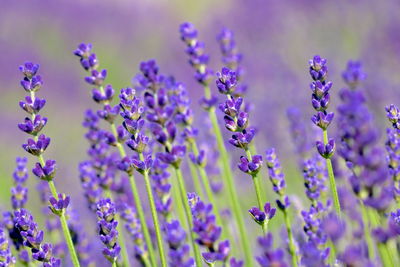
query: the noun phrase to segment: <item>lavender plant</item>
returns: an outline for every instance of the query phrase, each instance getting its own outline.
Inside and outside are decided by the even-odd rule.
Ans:
[[[50,208],[54,214],[58,216],[60,219],[65,240],[68,246],[69,252],[74,266],[80,266],[78,258],[71,237],[65,213],[69,203],[69,197],[64,197],[64,195],[58,193],[53,180],[56,173],[56,164],[55,160],[47,160],[45,161],[42,154],[47,148],[50,143],[50,138],[42,134],[38,135],[47,123],[47,119],[38,114],[40,110],[44,107],[46,101],[36,97],[36,93],[41,87],[43,83],[41,76],[37,74],[40,65],[29,62],[27,62],[19,68],[24,77],[21,81],[21,85],[25,91],[30,94],[20,104],[21,108],[28,113],[31,117],[26,117],[23,123],[18,124],[19,129],[24,132],[33,136],[33,139],[29,138],[26,144],[23,144],[23,148],[30,154],[37,157],[39,161],[32,170],[35,176],[42,180],[46,181],[53,196],[49,200],[50,204]],[[58,198],[63,195],[63,199]],[[45,249],[49,249],[47,245]],[[49,262],[52,259],[48,258]]]
[[[250,264],[252,260],[250,248],[246,235],[243,217],[240,211],[240,206],[237,197],[237,191],[233,179],[233,175],[230,167],[229,158],[215,112],[215,107],[218,102],[218,98],[211,92],[209,84],[212,79],[213,71],[208,66],[209,56],[204,52],[205,44],[197,39],[198,33],[193,24],[187,22],[180,25],[180,32],[182,41],[188,46],[186,51],[189,56],[189,62],[196,72],[195,75],[196,80],[204,87],[204,96],[201,100],[201,104],[208,113],[209,118],[212,124],[213,131],[216,139],[218,149],[221,154],[220,160],[223,171],[222,177],[226,186],[227,186],[230,202],[233,209],[233,213],[239,230],[240,237],[246,260],[246,264]]]
[[[313,81],[310,85],[312,92],[312,106],[318,112],[311,117],[314,124],[322,129],[323,133],[323,142],[319,141],[316,142],[316,147],[320,155],[326,159],[326,163],[329,176],[329,180],[335,209],[338,215],[341,216],[341,211],[332,164],[331,159],[335,149],[335,143],[334,139],[328,139],[327,129],[334,117],[334,113],[327,111],[330,101],[330,95],[329,91],[332,86],[332,82],[326,80],[328,71],[326,64],[327,60],[317,55],[309,61],[310,67],[309,71]]]
[[[161,73],[156,60],[143,61],[139,67],[140,73],[134,77],[132,87],[122,88],[116,101],[114,87],[106,84],[107,70],[102,69],[90,44],[81,44],[74,52],[84,70],[88,72],[85,82],[93,86],[92,97],[99,110],[88,109],[84,115],[83,126],[87,143],[87,155],[81,158],[78,168],[84,205],[74,206],[80,198],[62,193],[56,189],[56,162],[43,156],[50,144],[50,138],[42,133],[49,120],[40,114],[47,101],[36,95],[43,84],[38,65],[28,62],[19,68],[24,77],[20,84],[28,94],[19,106],[29,115],[17,127],[32,137],[21,147],[38,159],[31,172],[40,180],[36,188],[43,209],[32,209],[44,218],[36,221],[29,210],[34,203],[28,195],[28,159],[17,157],[9,203],[0,224],[0,266],[115,266],[227,266],[236,267],[260,265],[264,267],[309,266],[396,266],[400,264],[399,244],[400,228],[400,178],[399,169],[400,111],[394,103],[386,108],[386,117],[393,126],[387,130],[386,153],[361,84],[366,76],[360,62],[350,61],[342,75],[346,86],[338,94],[336,142],[328,137],[327,128],[332,124],[334,113],[328,111],[331,95],[332,82],[327,79],[327,60],[317,56],[310,60],[312,105],[316,112],[311,118],[318,131],[316,138],[304,122],[300,104],[286,110],[299,173],[285,171],[290,179],[286,179],[275,149],[268,149],[264,158],[255,152],[260,148],[253,140],[259,130],[250,124],[249,115],[251,110],[250,102],[244,101],[247,88],[244,82],[243,56],[239,51],[232,31],[225,28],[216,36],[224,67],[214,74],[203,42],[199,41],[197,31],[191,23],[183,23],[180,28],[181,38],[186,45],[189,62],[195,71],[195,78],[205,91],[200,104],[207,112],[207,118],[197,115],[189,89],[175,78]],[[252,178],[254,194],[239,188],[240,181],[235,181],[230,160],[238,154],[225,146],[225,141],[239,149],[238,169]],[[271,188],[276,194],[276,206],[264,200],[267,196],[261,188],[262,162],[266,163]],[[247,211],[262,234],[256,239],[252,231],[254,224],[244,222]],[[223,137],[218,120],[220,113],[225,128],[231,133],[230,138]],[[224,98],[222,104],[211,88],[212,80],[216,80],[216,89]],[[289,195],[286,190],[289,182],[300,186]],[[316,139],[316,151],[311,151],[310,139]],[[82,208],[87,208],[88,213],[80,217]],[[332,193],[327,195],[327,179]],[[257,198],[257,205],[246,207]],[[90,232],[85,227],[97,224]],[[338,157],[332,158],[337,147]],[[290,164],[291,158],[281,157]],[[47,227],[40,231],[42,223]],[[335,176],[339,185],[337,190]]]

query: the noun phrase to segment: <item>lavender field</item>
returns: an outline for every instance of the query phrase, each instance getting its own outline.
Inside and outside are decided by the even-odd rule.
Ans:
[[[384,1],[236,0],[229,1],[101,0],[52,1],[48,0],[2,0],[0,7],[0,128],[0,266],[146,266],[228,266],[232,267],[339,266],[359,267],[400,266],[400,74],[400,3],[393,0]]]

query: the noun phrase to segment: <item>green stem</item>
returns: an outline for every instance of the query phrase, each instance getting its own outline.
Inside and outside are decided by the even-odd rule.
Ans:
[[[162,239],[161,233],[158,216],[155,204],[152,190],[148,174],[148,171],[144,171],[144,174],[143,174],[149,202],[152,216],[155,230],[159,253],[161,261],[161,265],[164,267],[168,266],[167,265]],[[144,158],[143,153],[139,153],[140,160],[142,160],[143,162]]]
[[[328,239],[328,245],[330,248],[329,258],[331,263],[331,266],[335,266],[336,262],[336,249],[334,244],[331,239]]]
[[[335,210],[340,220],[341,216],[341,209],[338,195],[336,185],[333,169],[331,160],[329,159],[331,158],[327,158],[326,161],[327,168],[328,172],[329,179],[332,195],[333,200],[334,204]],[[323,137],[324,145],[328,144],[328,136],[326,128],[324,131],[323,129]]]
[[[72,262],[75,267],[79,267],[80,265],[78,257],[76,253],[74,245],[71,237],[64,211],[60,216],[60,220],[65,240],[67,244]],[[53,181],[51,179],[48,183],[51,192],[54,198],[58,199],[58,196],[56,188]],[[40,161],[44,161],[42,156],[38,156]]]
[[[292,266],[296,267],[298,266],[298,262],[295,248],[293,236],[291,226],[287,212],[287,211],[285,208],[283,211],[284,219],[286,227],[289,240],[289,251],[291,255],[292,262]]]
[[[221,218],[220,213],[221,215],[220,209],[218,204],[215,200],[214,195],[212,191],[209,179],[204,166],[195,165],[198,167],[198,168],[203,185],[205,189],[208,200],[210,201],[213,206],[215,211],[216,221],[219,226],[224,228],[224,225]],[[194,141],[191,146],[194,154],[197,157],[199,154],[197,143]],[[225,232],[226,234],[226,231],[222,231]]]
[[[394,260],[390,255],[390,253],[388,249],[387,244],[383,243],[377,243],[378,251],[382,262],[384,267],[395,267]],[[373,227],[377,227],[381,226],[379,216],[376,212],[376,211],[370,208],[367,208],[367,212],[369,216],[370,221]]]
[[[117,267],[117,260],[114,260],[112,263],[112,267]]]
[[[215,108],[211,108],[208,112],[212,125],[214,133],[216,138],[218,150],[221,155],[219,160],[222,161],[223,171],[222,177],[225,185],[227,186],[229,198],[233,209],[233,214],[238,227],[240,238],[244,252],[246,266],[253,266],[253,258],[249,243],[249,239],[245,227],[243,215],[240,208],[239,200],[236,188],[234,184],[233,177],[230,166],[229,162],[229,158],[224,143],[220,128],[217,119],[215,112]]]
[[[144,237],[148,250],[150,259],[152,266],[156,266],[156,261],[155,254],[153,246],[149,232],[146,220],[143,209],[143,207],[137,188],[136,182],[133,176],[134,175],[128,175],[132,192],[132,196],[133,195],[137,213],[141,224]]]
[[[371,231],[368,218],[368,214],[366,209],[364,205],[362,200],[359,201],[360,205],[360,206],[362,218],[364,229],[364,234],[366,241],[368,249],[369,258],[373,260],[375,257],[374,243],[371,235]]]
[[[122,256],[123,266],[130,266],[129,255],[127,251],[126,244],[124,236],[123,229],[119,214],[117,212],[115,215],[115,220],[118,222],[117,226],[117,230],[119,234],[118,237],[118,242],[121,248]],[[113,196],[110,190],[105,190],[105,196],[111,200],[114,204]],[[117,264],[117,260],[114,260],[115,264]]]
[[[188,230],[189,233],[191,230],[187,222],[185,215],[185,213],[181,199],[181,197],[179,189],[179,184],[177,183],[178,179],[177,177],[175,181],[171,181],[173,184],[172,188],[171,188],[173,196],[173,204],[175,205],[175,209],[176,215],[182,225],[182,227]]]
[[[196,264],[198,266],[202,266],[202,262],[200,254],[199,248],[195,242],[195,234],[193,230],[193,223],[191,211],[187,197],[187,193],[184,180],[182,174],[181,170],[179,168],[175,168],[177,180],[178,180],[179,191],[184,208],[187,222],[190,228],[190,237],[194,253]]]
[[[196,164],[195,164],[190,160],[189,159],[188,163],[191,175],[196,193],[197,194],[202,198],[203,196],[203,192],[202,187],[200,183],[199,176],[196,168]]]

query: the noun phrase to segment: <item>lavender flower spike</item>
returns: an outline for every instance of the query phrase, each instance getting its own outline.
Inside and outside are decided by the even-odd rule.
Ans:
[[[309,60],[309,72],[313,81],[310,85],[312,92],[312,107],[316,110],[316,114],[312,116],[312,122],[323,130],[323,142],[319,141],[316,142],[316,146],[318,151],[322,157],[326,158],[326,162],[329,176],[330,185],[334,202],[335,209],[338,215],[341,216],[341,211],[339,199],[336,187],[336,183],[330,158],[333,156],[335,145],[334,139],[328,139],[327,129],[334,117],[334,113],[327,111],[330,101],[330,96],[329,91],[332,86],[332,82],[327,80],[328,69],[326,64],[327,60],[317,55]]]
[[[286,186],[285,177],[282,168],[275,152],[274,147],[266,151],[266,158],[265,158],[269,173],[269,178],[272,183],[274,192],[279,195],[279,199],[275,200],[279,209],[283,212],[286,228],[289,240],[289,248],[292,260],[292,266],[298,266],[298,262],[294,240],[292,232],[292,228],[288,217],[287,210],[291,204],[289,198],[285,193]]]
[[[103,250],[103,254],[112,264],[116,263],[118,257],[121,249],[117,242],[118,234],[117,228],[118,223],[115,219],[116,210],[115,206],[110,199],[101,199],[97,205],[97,211],[98,225],[100,238],[105,247]]]
[[[38,114],[45,104],[45,100],[36,98],[36,93],[41,87],[43,83],[40,75],[38,75],[39,65],[29,62],[27,62],[19,68],[24,77],[21,83],[21,85],[25,91],[29,93],[29,97],[25,98],[26,102],[21,101],[20,107],[31,116],[26,118],[23,123],[17,124],[20,130],[33,136],[33,139],[28,139],[27,143],[22,146],[29,153],[37,157],[39,162],[36,163],[32,171],[38,178],[46,181],[49,187],[55,201],[58,201],[58,195],[56,187],[52,179],[55,177],[56,162],[53,160],[45,160],[42,155],[50,143],[50,139],[43,134],[39,135],[47,123],[47,119]],[[65,214],[62,212],[58,214],[60,219],[65,240],[67,243],[73,265],[76,267],[80,266],[79,261],[72,240]],[[49,257],[45,262],[45,264],[53,264],[57,265],[58,261]],[[42,252],[47,253],[51,252],[51,245],[45,244]],[[23,193],[22,187],[18,189],[22,189],[17,193]],[[42,257],[42,255],[37,255],[37,257]]]
[[[14,266],[16,262],[15,256],[14,258],[12,255],[9,246],[8,240],[4,231],[1,227],[0,230],[0,267]]]
[[[20,233],[23,238],[24,242],[24,246],[30,248],[32,253],[32,258],[40,262],[43,262],[43,266],[53,267],[57,267],[61,266],[61,260],[57,259],[52,256],[52,245],[47,243],[43,243],[44,236],[44,232],[39,230],[35,221],[34,220],[32,215],[25,209],[22,209],[14,212],[15,222],[16,227]]]

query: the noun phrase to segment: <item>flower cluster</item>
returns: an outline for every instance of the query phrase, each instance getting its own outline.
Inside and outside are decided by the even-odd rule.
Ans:
[[[11,190],[11,203],[14,210],[18,210],[19,209],[24,208],[25,205],[28,199],[28,188],[25,187],[25,183],[28,178],[28,171],[26,166],[27,164],[27,158],[21,158],[17,157],[16,161],[16,165],[17,165],[15,170],[13,173],[14,182],[15,186]]]
[[[101,199],[97,205],[97,209],[98,227],[99,231],[100,239],[105,246],[103,250],[103,254],[110,262],[115,263],[119,255],[121,249],[117,242],[118,236],[118,232],[116,229],[118,223],[115,219],[116,210],[115,205],[110,199]]]
[[[16,263],[16,259],[12,256],[8,241],[8,240],[4,231],[1,227],[0,230],[0,266],[3,267],[12,266]]]
[[[206,204],[200,200],[200,198],[194,193],[188,193],[188,200],[190,205],[193,218],[193,230],[197,235],[196,243],[207,248],[208,252],[202,254],[205,261],[211,264],[217,261],[226,262],[229,256],[230,248],[229,240],[220,241],[217,247],[217,242],[221,235],[222,228],[216,225],[216,219],[212,212],[213,206],[210,204]]]
[[[386,150],[388,154],[387,159],[388,157],[388,163],[389,171],[393,179],[393,194],[396,201],[400,203],[400,135],[399,130],[397,127],[398,122],[397,113],[399,112],[397,107],[395,105],[391,105],[386,108],[388,120],[393,124],[394,129],[388,128],[387,133]]]
[[[261,255],[256,257],[258,264],[263,267],[267,266],[288,267],[289,266],[284,260],[284,251],[281,249],[274,249],[273,246],[273,237],[271,233],[269,233],[265,236],[261,237],[258,238],[258,243],[262,250],[262,254]]]
[[[186,233],[185,231],[177,220],[172,220],[170,223],[166,223],[165,226],[166,240],[170,249],[169,253],[170,265],[178,267],[179,266],[186,267],[190,267],[195,265],[194,259],[190,257],[190,246],[185,243],[186,237]]]
[[[53,257],[52,252],[53,248],[51,244],[43,242],[44,238],[44,232],[38,229],[38,227],[32,216],[26,209],[21,209],[14,212],[15,222],[16,227],[20,233],[23,238],[23,245],[31,249],[32,254],[32,258],[40,262],[43,262],[43,266],[48,267],[54,267],[61,266],[61,260]]]
[[[317,55],[309,61],[310,67],[310,74],[313,81],[310,85],[310,87],[313,93],[312,96],[312,105],[317,112],[312,118],[313,123],[325,131],[332,121],[334,116],[333,112],[328,113],[327,109],[329,105],[330,97],[329,91],[332,86],[332,81],[326,81],[328,70],[326,64],[327,60]],[[319,153],[325,158],[329,158],[333,155],[335,147],[335,143],[333,139],[330,139],[327,145],[318,140],[316,144]]]
[[[134,209],[134,208],[125,203],[121,203],[120,209],[122,210],[121,214],[121,218],[126,221],[125,228],[133,240],[134,244],[135,257],[144,265],[148,262],[148,253],[146,245],[143,236],[141,227],[140,222]]]

